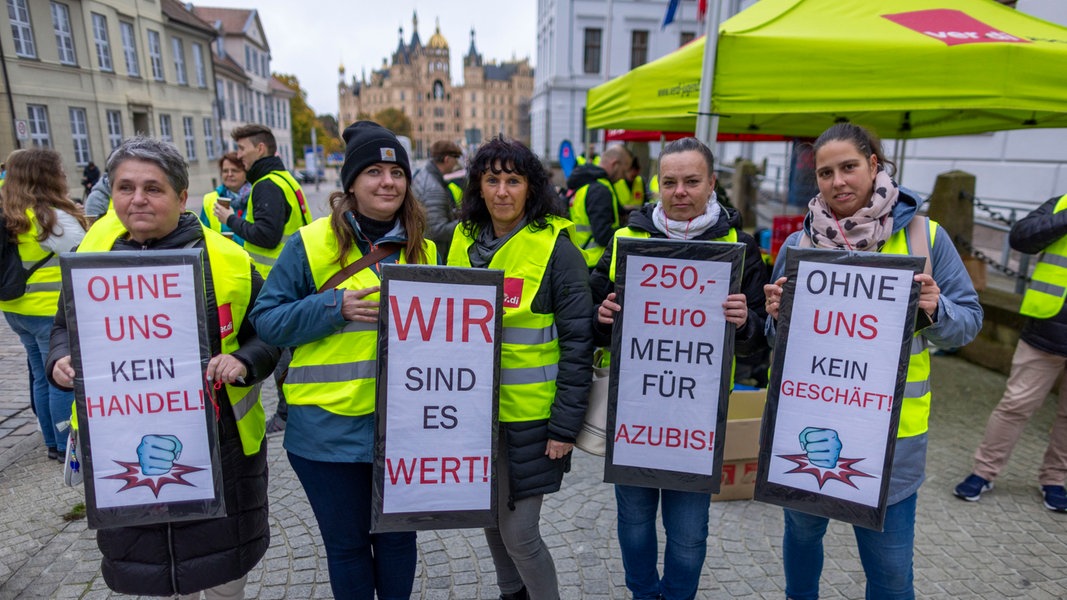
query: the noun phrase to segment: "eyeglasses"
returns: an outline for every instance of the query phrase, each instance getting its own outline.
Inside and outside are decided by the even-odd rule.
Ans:
[[[238,169],[224,169],[221,171],[222,175],[231,175],[243,173],[244,172]]]

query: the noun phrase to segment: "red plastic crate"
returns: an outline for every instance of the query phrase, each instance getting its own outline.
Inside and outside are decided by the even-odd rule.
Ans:
[[[772,223],[771,254],[772,260],[776,258],[780,249],[790,234],[802,228],[805,215],[779,215],[773,217]]]

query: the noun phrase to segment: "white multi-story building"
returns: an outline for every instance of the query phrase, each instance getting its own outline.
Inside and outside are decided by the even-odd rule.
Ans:
[[[537,59],[531,110],[531,149],[543,158],[556,159],[561,141],[570,140],[580,152],[588,138],[583,126],[587,90],[669,53],[702,34],[703,26],[697,22],[697,2],[690,0],[680,2],[673,23],[663,27],[668,0],[538,0]],[[740,0],[726,0],[727,5],[741,5]]]
[[[270,69],[270,48],[257,10],[193,6],[193,13],[214,28],[219,37],[213,47],[212,57],[217,75],[215,87],[221,124],[221,135],[223,147],[228,150],[236,150],[236,144],[229,135],[233,129],[246,123],[259,123],[271,128],[278,146],[278,155],[288,168],[294,165],[290,117],[290,100],[296,94],[272,77]]]
[[[107,155],[125,138],[138,133],[171,140],[182,152],[189,164],[191,192],[209,188],[218,174],[214,163],[219,151],[217,118],[214,112],[214,69],[208,55],[216,34],[213,29],[174,0],[5,0],[6,9],[0,17],[0,58],[3,62],[3,75],[0,79],[0,108],[9,114],[0,119],[0,154],[4,157],[16,148],[51,147],[62,154],[72,197],[80,198],[82,170],[92,160],[103,170]]]

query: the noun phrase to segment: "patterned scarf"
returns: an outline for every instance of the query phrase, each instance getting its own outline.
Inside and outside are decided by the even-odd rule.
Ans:
[[[899,187],[886,172],[883,167],[879,166],[874,182],[874,187],[870,200],[853,215],[842,219],[836,217],[820,193],[809,202],[810,224],[810,236],[814,247],[832,249],[843,249],[879,252],[893,232],[893,221],[892,210],[899,196]]]

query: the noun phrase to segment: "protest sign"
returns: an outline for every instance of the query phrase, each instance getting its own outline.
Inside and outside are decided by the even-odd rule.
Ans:
[[[913,275],[923,272],[923,257],[792,248],[787,254],[786,277],[778,321],[767,411],[763,425],[755,499],[879,530],[884,520],[892,460],[912,344],[925,342],[920,336],[913,339],[920,287]]]
[[[205,387],[204,372],[211,353],[207,336],[201,250],[98,253],[66,253],[61,256],[66,315],[75,372],[75,393],[80,442],[79,457],[84,474],[88,525],[93,529],[216,517],[225,515],[216,426],[216,413]]]
[[[496,473],[493,465],[497,450],[497,418],[504,276],[502,271],[442,267],[383,265],[380,312],[372,532],[493,526],[496,522]]]
[[[605,464],[605,482],[715,494],[719,490],[728,396],[730,390],[735,326],[725,320],[723,305],[729,293],[739,293],[744,254],[744,244],[653,239],[618,238],[615,297],[623,309],[617,314],[613,333],[608,416],[608,443]]]

